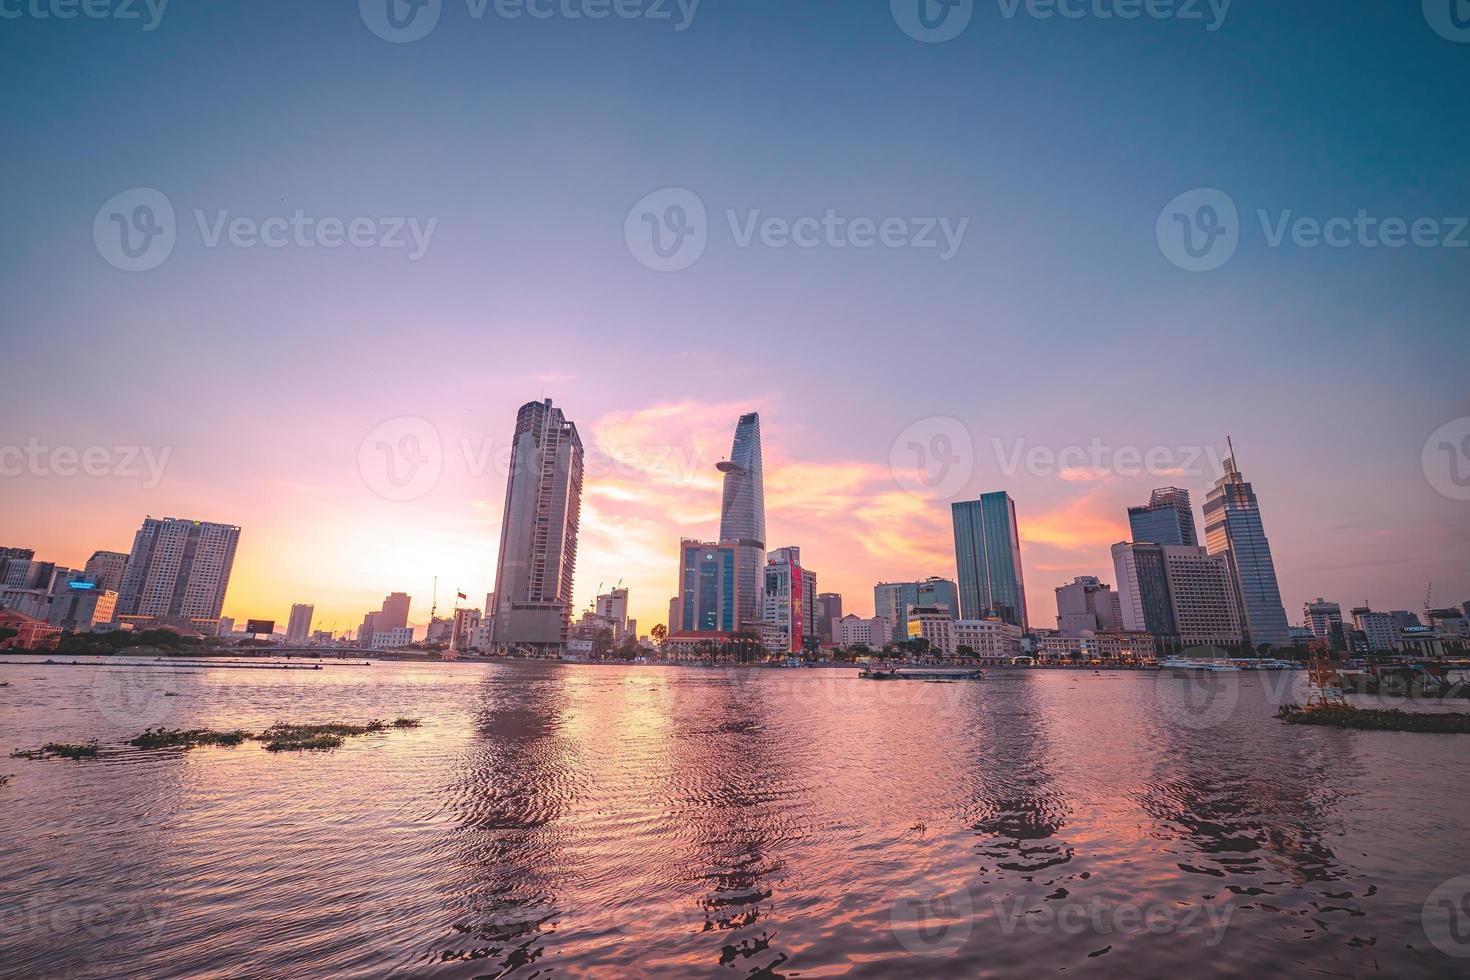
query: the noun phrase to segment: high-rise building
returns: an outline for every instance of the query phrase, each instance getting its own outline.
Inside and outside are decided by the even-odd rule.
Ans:
[[[1232,446],[1225,463],[1225,472],[1208,494],[1204,507],[1207,547],[1210,554],[1224,556],[1228,562],[1247,640],[1252,645],[1289,646],[1290,635],[1270,547],[1264,529],[1257,499],[1251,484],[1243,479],[1236,465]]]
[[[58,571],[63,582],[69,569],[57,566],[55,562],[48,562],[16,557],[7,560],[5,564],[5,577],[0,582],[0,587],[29,590],[38,590],[50,594],[58,578]]]
[[[683,539],[680,543],[679,576],[680,595],[671,601],[669,634],[734,633],[743,626],[738,614],[740,606],[738,565],[740,545],[733,542],[714,543]]]
[[[902,638],[908,619],[908,609],[913,606],[944,607],[949,610],[952,619],[960,618],[960,606],[958,588],[952,580],[934,577],[918,582],[878,583],[874,589],[875,615],[888,621],[896,637]]]
[[[411,601],[411,597],[404,593],[394,592],[385,597],[379,614],[375,622],[375,629],[380,631],[407,627]]]
[[[1182,647],[1205,645],[1237,646],[1242,640],[1241,624],[1228,564],[1224,556],[1209,554],[1205,548],[1124,542],[1114,545],[1112,549],[1124,627],[1129,631],[1149,633],[1156,638],[1165,654],[1176,653]]]
[[[371,611],[365,614],[363,621],[358,630],[357,640],[360,646],[371,646],[376,631],[377,621],[380,615],[380,611]]]
[[[94,552],[85,565],[84,571],[88,580],[94,582],[99,590],[120,591],[129,557],[126,553],[99,550]]]
[[[952,503],[952,513],[959,587],[960,618],[972,620],[997,618],[1029,630],[1018,530],[1014,502],[1007,492],[983,494],[978,500]]]
[[[98,625],[111,622],[115,613],[115,606],[118,597],[116,591],[103,589],[86,580],[79,580],[51,597],[47,618],[52,625],[57,626],[68,632],[89,632]]]
[[[1123,628],[1120,596],[1094,576],[1084,576],[1055,589],[1058,614],[1058,631],[1065,636],[1079,636],[1084,632],[1117,631]]]
[[[482,621],[482,615],[481,610],[472,608],[455,608],[449,643],[451,649],[457,651],[465,651],[470,649],[475,645],[474,636]]]
[[[152,617],[160,621],[217,620],[221,614],[240,534],[238,526],[184,519],[146,517],[137,533],[124,572],[118,615]]]
[[[1199,545],[1189,492],[1183,489],[1170,487],[1154,490],[1147,505],[1127,508],[1133,541],[1167,545]]]
[[[34,559],[34,549],[15,547],[0,547],[0,588],[7,580],[7,563],[13,560],[28,561]]]
[[[842,602],[842,595],[835,593],[819,593],[816,598],[816,628],[820,643],[829,645],[834,642],[834,622],[843,619]]]
[[[287,642],[302,643],[306,641],[310,635],[312,621],[314,614],[314,606],[310,604],[299,604],[293,604],[290,612],[287,629]]]
[[[737,619],[741,624],[757,622],[761,619],[762,574],[766,563],[766,535],[760,419],[758,413],[749,413],[739,418],[733,441],[730,459],[717,464],[723,478],[719,539],[722,544],[733,544],[737,550]]]
[[[517,415],[503,517],[495,589],[495,612],[489,633],[496,648],[562,649],[570,627],[584,469],[584,451],[576,427],[548,400],[523,405]]]
[[[805,649],[809,633],[815,620],[816,577],[814,572],[801,568],[799,548],[791,547],[771,551],[764,575],[761,617],[762,621],[777,626],[781,632],[781,644],[784,651],[798,653]]]
[[[1363,633],[1366,640],[1369,652],[1380,652],[1394,650],[1399,644],[1399,631],[1390,613],[1376,612],[1365,605],[1351,610],[1355,627]]]
[[[1340,628],[1344,624],[1340,604],[1319,597],[1313,602],[1304,603],[1303,612],[1303,625],[1310,629],[1316,638],[1324,640],[1332,640],[1334,623]]]

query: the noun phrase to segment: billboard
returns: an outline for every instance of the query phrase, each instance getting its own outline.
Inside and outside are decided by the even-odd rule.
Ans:
[[[269,635],[273,633],[275,624],[273,620],[268,620],[248,619],[245,633],[252,635],[258,635],[262,634]]]

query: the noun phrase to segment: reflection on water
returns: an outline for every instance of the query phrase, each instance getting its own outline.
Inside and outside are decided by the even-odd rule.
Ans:
[[[92,763],[4,759],[0,800],[8,830],[0,839],[0,975],[549,977],[554,975],[953,976],[1066,972],[1115,975],[1303,969],[1337,975],[1440,976],[1455,964],[1423,927],[1424,902],[1440,883],[1466,870],[1458,851],[1470,828],[1456,738],[1285,727],[1270,717],[1292,680],[1242,674],[1205,691],[1166,675],[995,671],[981,684],[873,684],[846,672],[513,665],[384,665],[305,672],[38,666],[0,666],[0,750],[98,738],[102,756]],[[276,757],[256,746],[139,752],[124,743],[146,726],[262,728],[276,721],[358,720],[420,716],[423,728],[353,739],[334,753]]]

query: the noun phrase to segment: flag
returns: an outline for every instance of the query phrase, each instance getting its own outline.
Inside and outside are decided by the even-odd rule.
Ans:
[[[467,599],[467,595],[462,592],[457,593],[457,599]]]

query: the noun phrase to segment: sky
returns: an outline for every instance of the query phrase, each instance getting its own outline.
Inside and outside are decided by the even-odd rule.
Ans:
[[[1,2],[1,225],[0,542],[77,566],[95,549],[127,550],[143,515],[189,517],[243,527],[225,614],[285,620],[291,602],[315,603],[318,628],[350,629],[391,590],[413,594],[412,622],[426,622],[436,575],[440,610],[493,588],[507,444],[519,404],[550,396],[578,426],[590,452],[575,595],[579,609],[620,580],[643,629],[666,618],[680,536],[715,536],[721,460],[742,412],[763,415],[770,546],[799,545],[821,588],[870,613],[874,582],[955,573],[948,503],[1001,489],[1016,498],[1032,623],[1051,624],[1055,587],[1083,574],[1113,581],[1109,545],[1127,537],[1126,510],[1158,486],[1184,486],[1201,505],[1229,436],[1260,499],[1290,620],[1315,596],[1397,610],[1470,601],[1470,377],[1465,311],[1470,308],[1470,128],[1463,117],[1470,41],[1430,3],[1238,1],[1195,18],[1120,17],[1127,0],[1066,4],[1074,19],[1008,0],[962,4],[933,30],[917,19],[917,1],[632,3],[601,19],[597,0],[540,5],[448,0],[387,20],[387,2],[99,5],[107,17],[60,18],[53,0]],[[1419,236],[1390,248],[1392,218]]]

